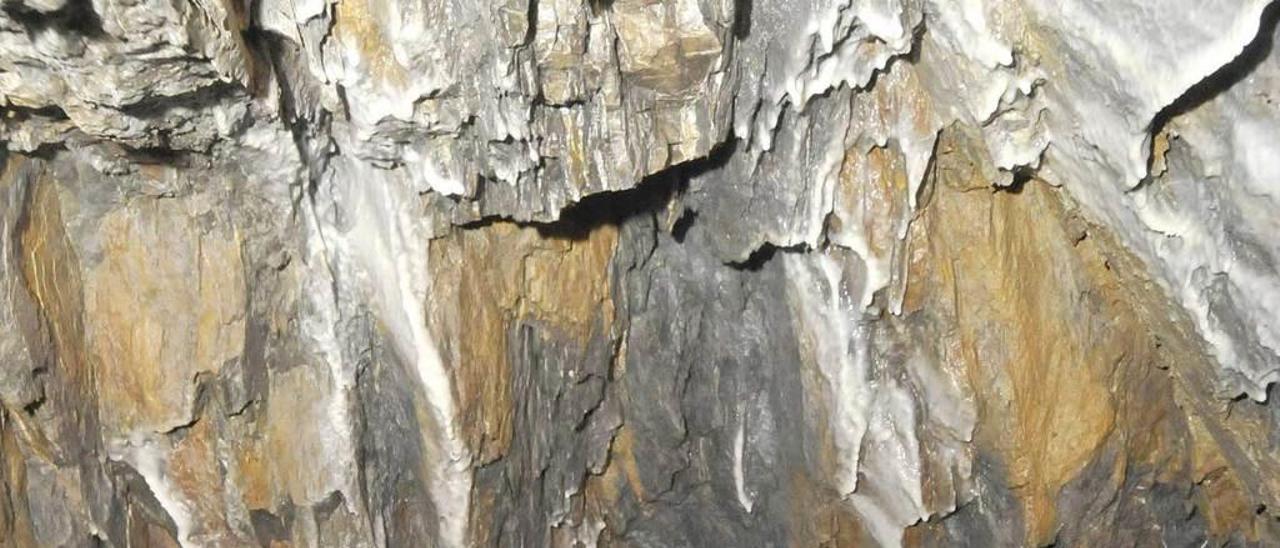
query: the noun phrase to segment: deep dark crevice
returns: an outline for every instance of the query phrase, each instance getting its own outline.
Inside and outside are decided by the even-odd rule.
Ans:
[[[0,107],[0,125],[9,126],[16,126],[29,123],[36,124],[68,121],[69,117],[61,107],[55,105],[36,108],[31,108],[12,105]],[[67,141],[44,141],[37,143],[34,150],[24,150],[20,153],[25,157],[52,160],[58,152],[67,148]]]
[[[175,107],[197,111],[205,111],[219,103],[228,96],[244,92],[245,88],[236,83],[226,82],[220,82],[184,93],[172,95],[151,97],[138,102],[120,107],[121,113],[140,118],[150,118],[160,116]]]
[[[735,0],[734,4],[735,8],[733,26],[733,33],[734,37],[740,40],[744,39],[750,34],[752,10],[754,4],[753,0]]]
[[[43,118],[56,121],[67,120],[70,118],[61,107],[57,105],[51,105],[37,108],[25,107],[14,105],[8,105],[0,109],[0,116],[4,116],[9,123],[19,122],[20,123],[33,118]]]
[[[932,203],[937,188],[938,166],[940,147],[944,137],[944,132],[952,131],[957,123],[953,123],[936,131],[933,136],[933,141],[919,185],[915,192],[916,207],[912,215],[912,224],[919,218]],[[826,233],[831,220],[829,216],[824,223],[824,233]]]
[[[297,61],[301,54],[297,46],[287,39],[271,32],[255,30],[249,34],[253,37],[254,47],[259,48],[263,51],[271,70],[275,75],[279,91],[280,110],[286,125],[291,127],[300,116],[295,98],[298,94],[295,83],[290,79],[288,67],[292,61]]]
[[[131,162],[142,165],[152,165],[170,167],[178,169],[186,169],[195,165],[197,157],[201,156],[185,151],[161,147],[130,147],[126,145],[119,145]]]
[[[1151,122],[1152,133],[1158,132],[1172,118],[1190,111],[1211,100],[1241,81],[1256,69],[1270,54],[1273,48],[1277,24],[1280,19],[1280,3],[1271,3],[1263,12],[1257,36],[1242,51],[1237,57],[1187,90],[1184,94],[1161,110]]]
[[[922,16],[919,22],[912,30],[912,42],[909,50],[901,55],[891,57],[882,71],[887,73],[892,70],[892,65],[896,62],[905,62],[911,65],[915,65],[919,62],[924,38],[928,32],[928,16]],[[866,89],[872,89],[869,85]]]
[[[22,405],[22,412],[26,414],[29,417],[35,417],[40,411],[47,401],[47,397],[43,390],[33,400]],[[39,377],[34,371],[32,377]]]
[[[523,41],[523,45],[527,47],[533,45],[536,39],[539,8],[539,0],[529,0],[527,18],[528,23],[526,30],[526,34]]]
[[[726,164],[737,148],[737,141],[731,135],[727,140],[710,150],[705,156],[673,166],[643,179],[632,189],[594,194],[562,210],[559,222],[537,226],[543,236],[584,239],[594,227],[606,224],[618,226],[627,220],[640,215],[651,214],[661,210],[674,198],[684,193],[691,179],[705,173],[720,169]]]
[[[766,242],[753,251],[744,261],[738,262],[730,262],[726,264],[735,269],[755,272],[761,270],[776,254],[781,248],[771,242]]]
[[[22,26],[28,33],[32,35],[52,30],[58,33],[76,35],[92,38],[97,38],[105,35],[100,16],[94,11],[91,0],[70,0],[58,10],[45,13],[32,9],[20,2],[5,1],[0,8],[8,17]]]
[[[1148,135],[1153,136],[1158,135],[1173,118],[1189,112],[1210,101],[1229,89],[1252,73],[1258,66],[1268,58],[1273,48],[1277,25],[1280,20],[1280,3],[1272,3],[1265,8],[1262,14],[1258,32],[1254,39],[1247,45],[1237,57],[1191,87],[1178,98],[1157,113],[1148,127]],[[1153,148],[1148,151],[1148,173],[1152,168],[1156,155]],[[1155,146],[1155,139],[1151,137],[1149,147]]]
[[[337,512],[341,509],[345,508],[346,504],[345,498],[341,491],[336,490],[331,492],[321,501],[312,506],[313,511],[317,521],[322,524],[326,522]]]
[[[250,522],[256,539],[261,546],[271,546],[277,543],[286,543],[290,538],[289,531],[290,527],[283,518],[264,510],[255,509],[250,511]]]
[[[558,220],[550,223],[534,223],[533,225],[543,237],[577,240],[585,240],[595,228],[605,225],[620,226],[629,219],[661,210],[671,199],[680,194],[687,188],[687,180],[676,173],[664,173],[644,179],[633,188],[620,191],[608,191],[590,195],[562,210]]]
[[[255,99],[263,99],[269,96],[270,84],[275,81],[275,71],[271,56],[271,45],[269,41],[274,34],[255,26],[251,26],[251,21],[246,20],[246,27],[239,32],[242,43],[248,77],[246,84],[248,94]],[[246,13],[245,18],[252,17]]]
[[[1007,186],[995,186],[995,192],[1003,192],[1011,194],[1021,194],[1027,184],[1035,178],[1036,172],[1034,168],[1027,166],[1015,166],[1012,171],[1012,181]]]
[[[612,6],[615,0],[587,0],[588,7],[592,10],[592,14],[598,16],[609,10]]]
[[[542,237],[584,241],[597,227],[607,225],[620,226],[628,220],[643,215],[654,215],[687,190],[690,179],[702,174],[722,168],[732,156],[739,143],[731,134],[726,141],[716,146],[703,157],[677,164],[644,178],[632,188],[618,191],[605,191],[589,195],[561,210],[558,220],[550,222],[529,222],[513,221],[501,216],[491,216],[457,226],[463,229],[476,229],[498,222],[507,222],[535,228]],[[680,219],[686,223],[680,230],[687,232],[697,216],[686,212]]]
[[[682,243],[688,232],[695,222],[698,216],[697,210],[687,209],[681,213],[681,215],[672,226],[671,233],[674,240],[678,243]]]

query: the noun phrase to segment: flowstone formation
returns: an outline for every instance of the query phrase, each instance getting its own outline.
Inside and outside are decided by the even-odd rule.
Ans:
[[[5,0],[0,14],[0,546],[1273,546],[1280,543],[1280,405],[1267,395],[1280,372],[1280,52],[1273,49],[1280,9],[1266,0]]]

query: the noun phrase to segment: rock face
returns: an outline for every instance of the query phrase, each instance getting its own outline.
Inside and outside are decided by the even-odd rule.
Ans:
[[[1267,0],[193,0],[8,0],[0,13],[0,546],[1264,546],[1280,544],[1280,407],[1267,396],[1280,364],[1280,51],[1273,51],[1280,11]]]

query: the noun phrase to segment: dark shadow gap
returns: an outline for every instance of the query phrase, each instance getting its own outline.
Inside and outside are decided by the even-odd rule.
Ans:
[[[749,36],[751,27],[751,20],[753,5],[753,0],[735,0],[734,7],[735,7],[733,25],[732,29],[734,37],[740,40],[744,39]]]
[[[50,30],[60,34],[77,35],[89,38],[97,38],[105,35],[101,19],[94,9],[91,0],[70,0],[60,8],[51,12],[40,12],[21,3],[4,2],[0,9],[14,21],[21,25],[28,34],[32,36]]]
[[[615,0],[588,0],[588,4],[594,15],[600,15],[611,8]]]
[[[674,240],[678,243],[682,243],[687,235],[689,230],[693,225],[698,217],[698,213],[690,208],[682,211],[681,215],[672,226],[671,230],[671,234]]]
[[[1011,172],[1013,178],[1008,186],[994,186],[995,192],[1003,192],[1016,195],[1021,193],[1027,184],[1034,179],[1037,170],[1029,166],[1015,166]]]
[[[170,110],[176,108],[189,109],[195,111],[205,111],[219,104],[226,98],[247,90],[237,83],[219,82],[176,95],[155,96],[149,97],[140,101],[120,107],[118,111],[131,116],[141,118],[153,118],[162,116]]]
[[[738,142],[731,134],[728,139],[702,157],[672,166],[644,178],[633,187],[625,190],[599,192],[585,197],[561,210],[558,220],[550,222],[517,222],[497,215],[456,226],[463,229],[480,228],[496,222],[511,222],[516,225],[536,228],[542,237],[584,241],[594,229],[606,225],[620,226],[632,218],[644,215],[652,215],[664,209],[671,201],[685,192],[691,179],[699,175],[722,168],[737,150]],[[687,233],[697,215],[686,211],[681,218],[684,223],[680,230]]]
[[[761,270],[775,255],[778,251],[779,247],[769,242],[766,242],[753,251],[744,261],[738,262],[730,262],[726,264],[734,269],[755,272]]]
[[[1280,3],[1272,3],[1263,10],[1257,36],[1241,52],[1238,56],[1190,88],[1180,97],[1160,111],[1153,119],[1151,126],[1153,133],[1161,129],[1172,118],[1190,111],[1211,100],[1232,87],[1246,77],[1268,58],[1273,49],[1275,34],[1280,16]]]
[[[802,243],[788,246],[782,246],[766,241],[754,250],[745,260],[737,262],[731,261],[723,264],[737,270],[753,272],[761,271],[779,252],[789,252],[806,253],[813,250],[807,245]]]
[[[1148,128],[1148,134],[1152,136],[1158,135],[1173,118],[1189,112],[1212,100],[1244,79],[1269,57],[1273,49],[1277,25],[1280,20],[1280,3],[1272,3],[1263,10],[1257,35],[1235,58],[1192,86],[1178,98],[1158,112],[1152,120]],[[1154,149],[1156,139],[1152,138],[1149,146],[1147,171],[1151,171],[1156,155]]]

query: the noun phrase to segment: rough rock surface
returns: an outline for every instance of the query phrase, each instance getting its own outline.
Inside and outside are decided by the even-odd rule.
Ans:
[[[6,0],[0,8],[0,529],[0,546],[1199,546],[1280,544],[1280,409],[1267,392],[1280,375],[1280,96],[1279,8],[1266,0]]]

